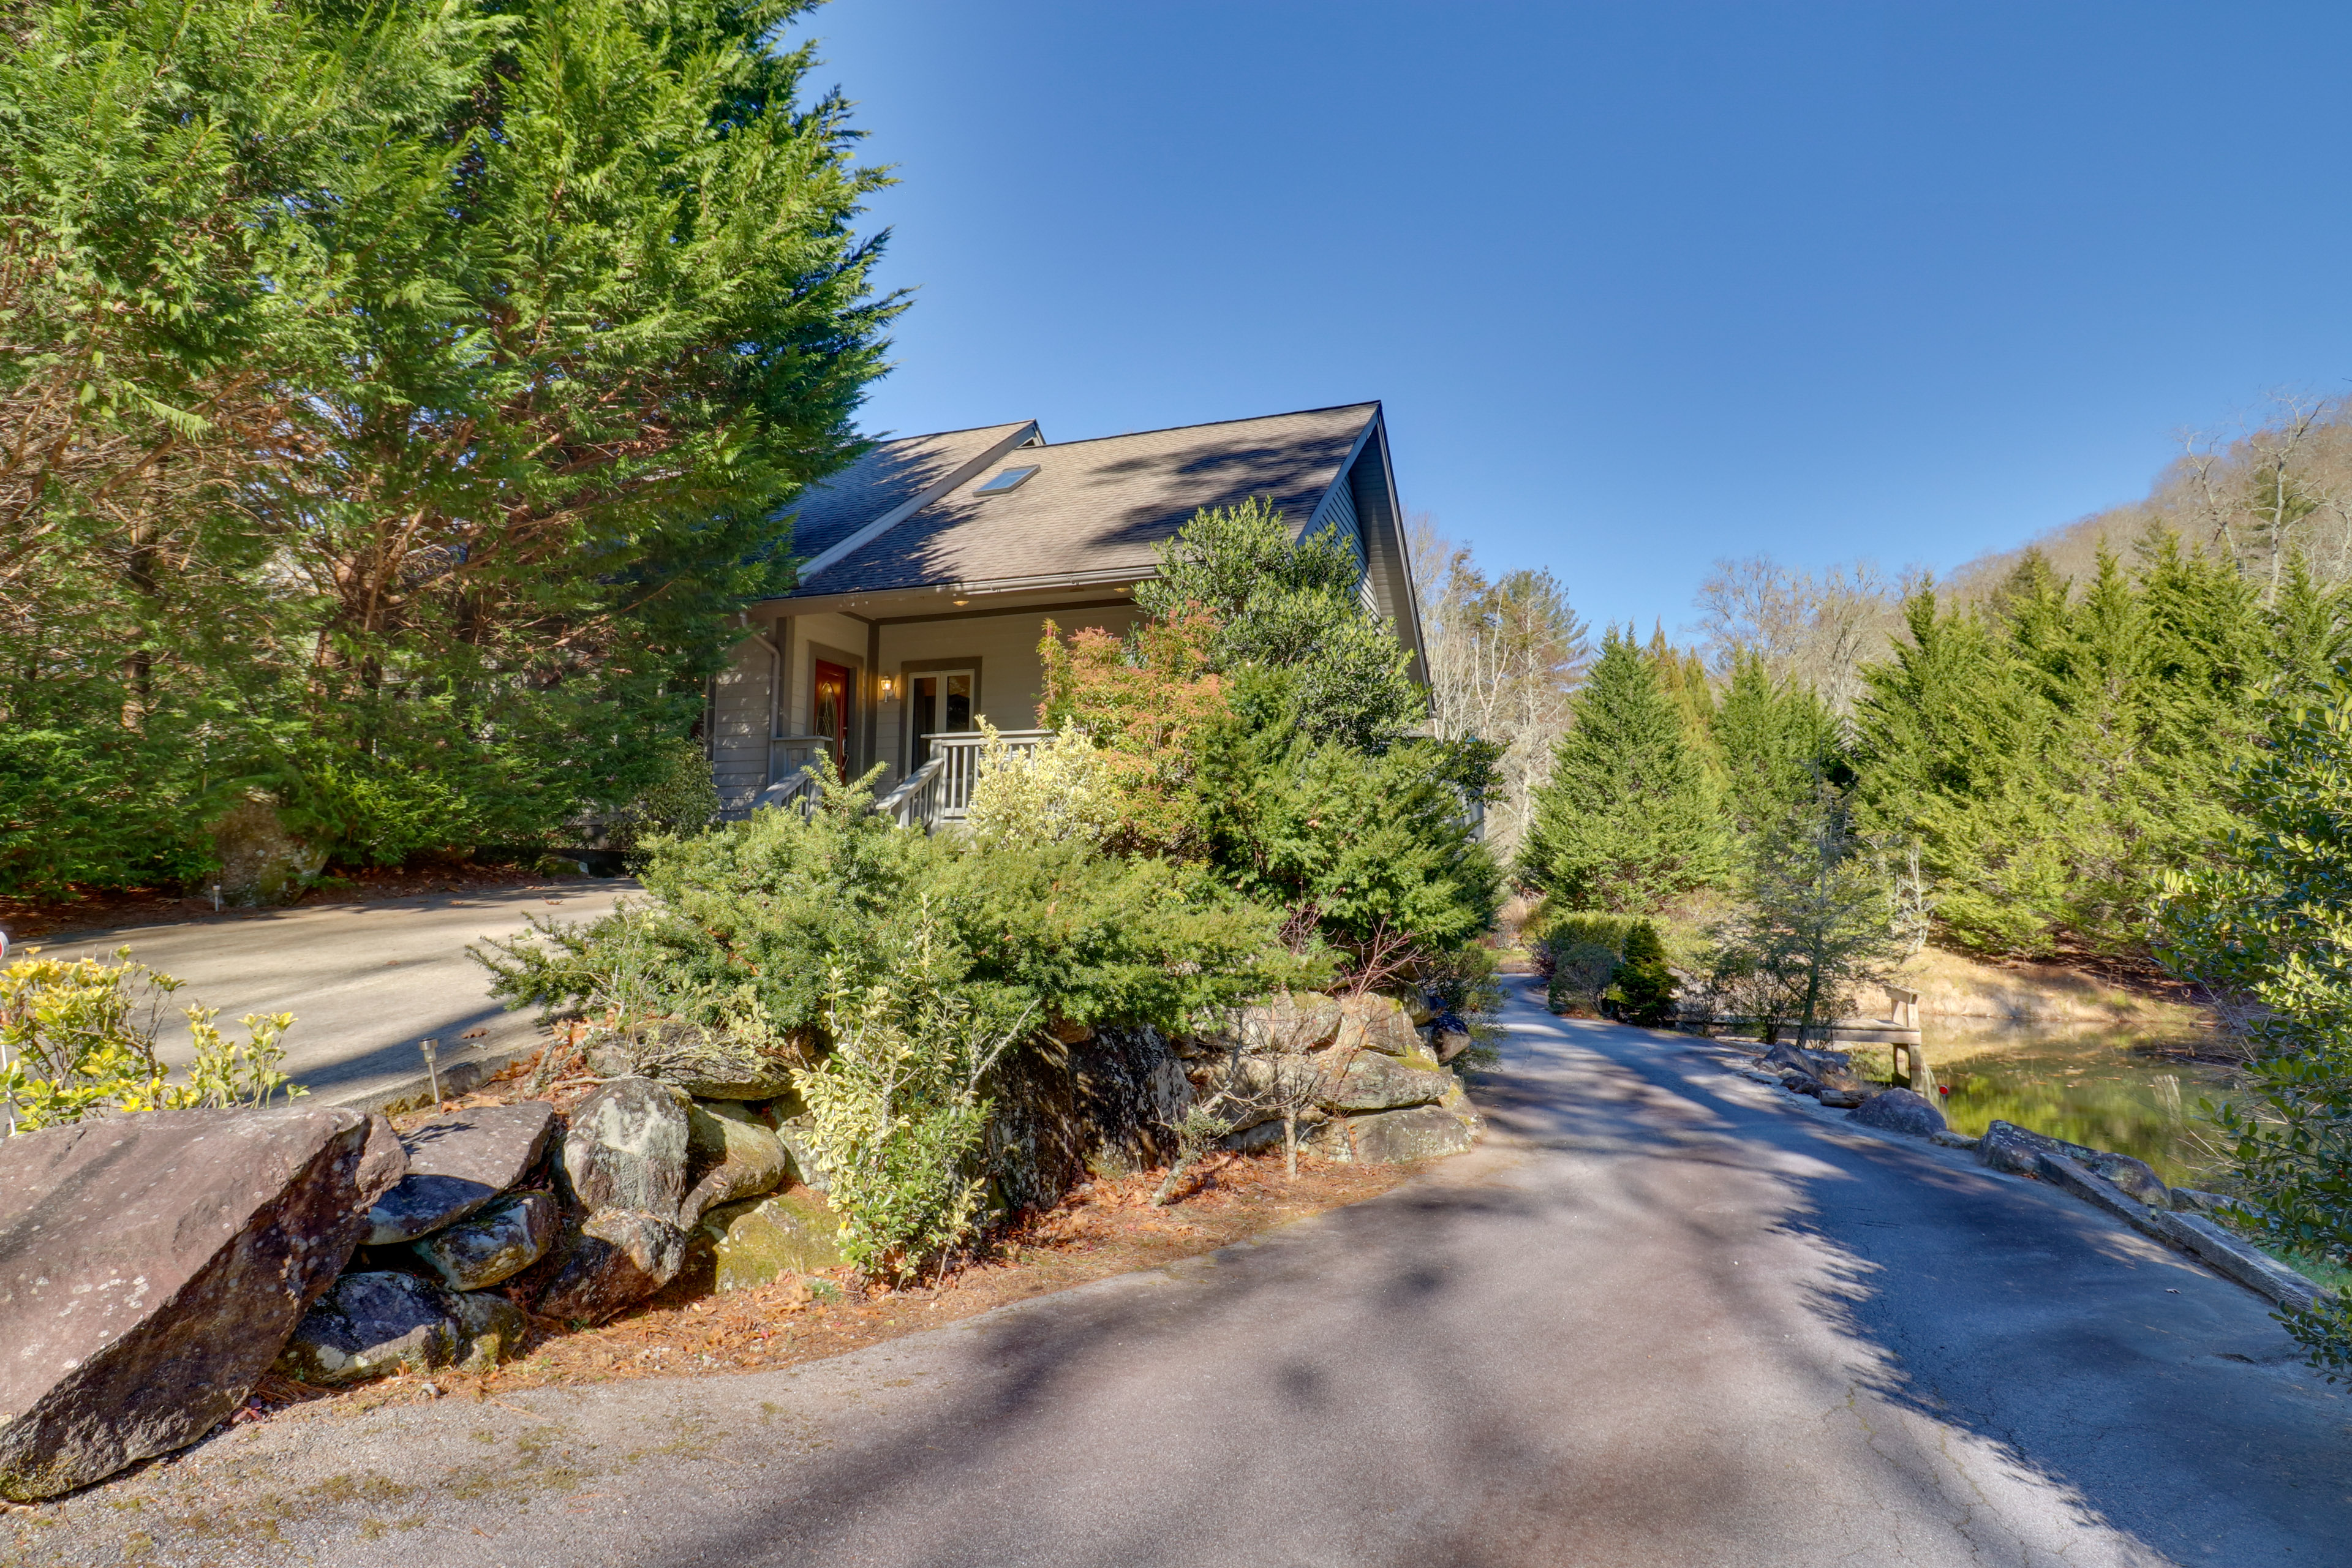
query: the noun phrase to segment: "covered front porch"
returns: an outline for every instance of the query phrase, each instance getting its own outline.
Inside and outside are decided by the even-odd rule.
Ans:
[[[950,819],[961,816],[982,742],[981,725],[988,722],[1016,745],[1034,745],[1045,674],[1039,648],[1049,619],[1064,633],[1087,626],[1124,635],[1137,617],[1124,583],[1024,594],[964,595],[933,591],[843,597],[841,604],[790,600],[756,607],[732,665],[715,681],[706,721],[724,813],[737,818],[776,796],[827,752],[850,777],[881,764],[878,794],[913,781],[913,789],[893,807]]]

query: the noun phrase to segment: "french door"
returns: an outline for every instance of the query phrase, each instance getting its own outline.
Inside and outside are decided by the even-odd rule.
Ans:
[[[930,751],[925,737],[937,733],[971,731],[974,727],[976,673],[970,670],[941,670],[910,674],[907,679],[907,770],[909,773],[928,761]]]

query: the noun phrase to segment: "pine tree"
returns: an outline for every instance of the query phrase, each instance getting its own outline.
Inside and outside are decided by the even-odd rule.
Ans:
[[[1941,614],[1933,589],[1923,588],[1905,601],[1908,643],[1899,643],[1891,660],[1865,669],[1866,694],[1855,712],[1858,824],[1861,830],[1916,844],[1938,894],[1938,920],[1946,939],[1961,947],[1997,952],[2048,952],[2070,873],[2054,835],[2056,810],[2042,770],[2051,731],[2050,710],[2001,619],[1969,612]]]
[[[1209,667],[1221,673],[1249,666],[1283,672],[1297,727],[1313,739],[1337,741],[1363,751],[1384,750],[1429,716],[1427,701],[1406,674],[1409,657],[1387,625],[1363,608],[1356,589],[1363,569],[1355,550],[1332,527],[1299,540],[1280,511],[1259,497],[1234,508],[1202,509],[1158,550],[1159,575],[1137,585],[1134,602],[1148,617],[1171,623],[1195,605],[1215,616]]]
[[[1652,913],[1675,896],[1713,881],[1724,872],[1725,843],[1720,813],[1683,713],[1661,689],[1655,669],[1629,635],[1612,628],[1573,706],[1573,727],[1555,749],[1551,777],[1536,791],[1536,816],[1519,862],[1523,879],[1569,909]]]
[[[1711,726],[1724,780],[1724,801],[1736,830],[1751,835],[1782,816],[1822,780],[1846,783],[1851,771],[1834,717],[1811,689],[1776,684],[1759,658],[1746,653],[1738,657]]]

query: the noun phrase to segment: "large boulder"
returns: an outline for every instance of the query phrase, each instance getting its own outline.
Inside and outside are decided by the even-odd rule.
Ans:
[[[1863,1124],[1882,1130],[1925,1137],[1946,1129],[1946,1120],[1938,1108],[1919,1095],[1907,1089],[1893,1089],[1872,1095],[1852,1112],[1854,1119]]]
[[[686,1261],[688,1236],[661,1215],[637,1210],[607,1209],[592,1215],[572,1238],[562,1267],[538,1300],[537,1310],[541,1315],[571,1321],[601,1322],[676,1279]]]
[[[689,1104],[688,1152],[690,1171],[699,1174],[680,1207],[680,1223],[690,1227],[714,1206],[773,1192],[790,1179],[793,1163],[777,1134],[737,1102],[715,1101]]]
[[[1475,1142],[1476,1125],[1442,1106],[1434,1104],[1330,1121],[1317,1131],[1310,1146],[1324,1157],[1349,1163],[1396,1163],[1426,1159],[1466,1152]]]
[[[279,1373],[314,1385],[334,1386],[395,1373],[425,1373],[449,1367],[469,1372],[488,1371],[520,1349],[529,1323],[522,1311],[494,1293],[453,1291],[405,1272],[357,1271],[341,1276],[302,1319],[277,1361]]]
[[[1372,993],[1339,999],[1340,1022],[1332,1048],[1349,1053],[1365,1050],[1402,1058],[1425,1058],[1436,1065],[1406,1009],[1393,999]]]
[[[1253,1055],[1298,1055],[1318,1051],[1334,1042],[1343,1024],[1343,1008],[1339,1000],[1323,994],[1283,992],[1236,1009],[1233,1018],[1234,1036],[1242,1052]]]
[[[1795,1091],[1818,1096],[1823,1089],[1859,1090],[1864,1087],[1851,1070],[1851,1058],[1848,1053],[1807,1050],[1783,1042],[1772,1047],[1764,1057],[1762,1064],[1766,1070],[1780,1073]]]
[[[1475,1037],[1466,1023],[1454,1013],[1440,1014],[1428,1028],[1429,1047],[1442,1064],[1448,1064],[1475,1043]]]
[[[2044,1152],[2063,1153],[2066,1148],[2059,1141],[1996,1118],[1979,1140],[1979,1154],[1982,1162],[1994,1169],[2018,1174],[2037,1174],[2039,1156]]]
[[[561,1231],[561,1207],[552,1194],[541,1190],[509,1194],[466,1219],[412,1243],[412,1249],[453,1289],[467,1291],[488,1289],[529,1268],[545,1255]]]
[[[803,1115],[779,1120],[774,1130],[798,1180],[821,1194],[829,1190],[829,1179],[822,1164],[815,1157],[814,1146],[809,1135],[809,1117]]]
[[[457,1365],[457,1370],[467,1372],[488,1371],[520,1352],[530,1326],[526,1315],[501,1294],[487,1291],[446,1293],[452,1318],[466,1343]]]
[[[2164,1209],[2171,1206],[2170,1189],[2147,1163],[2127,1155],[2102,1151],[2086,1151],[2074,1156],[2078,1162],[2135,1199],[2150,1207]]]
[[[562,1165],[579,1208],[591,1214],[606,1209],[631,1210],[653,1214],[675,1226],[687,1192],[690,1131],[689,1098],[681,1089],[641,1077],[623,1077],[596,1089],[572,1110],[563,1146]]]
[[[814,1058],[801,1043],[754,1037],[678,1020],[664,1020],[638,1027],[630,1033],[604,1033],[592,1038],[586,1052],[591,1068],[602,1075],[648,1078],[673,1085],[697,1099],[744,1101],[765,1100],[792,1093],[793,1068],[810,1066]]]
[[[314,1385],[335,1386],[398,1372],[426,1373],[457,1362],[464,1349],[463,1332],[449,1310],[445,1293],[429,1280],[400,1272],[363,1271],[342,1275],[301,1320],[277,1361],[279,1373]]]
[[[2171,1192],[2148,1164],[2130,1156],[2102,1151],[2045,1135],[2001,1120],[1994,1120],[1978,1144],[1980,1160],[1996,1169],[2037,1177],[2042,1174],[2040,1161],[2043,1154],[2063,1155],[2093,1173],[2144,1205],[2168,1210],[2172,1205]]]
[[[226,902],[241,906],[281,904],[299,895],[323,869],[328,853],[305,842],[285,826],[277,800],[262,791],[250,791],[236,804],[205,826],[220,868],[215,883]]]
[[[1391,1110],[1436,1103],[1460,1086],[1455,1075],[1432,1063],[1427,1068],[1410,1065],[1393,1057],[1365,1051],[1355,1056],[1336,1071],[1317,1098],[1317,1103],[1328,1111],[1347,1113]]]
[[[820,1197],[803,1186],[770,1196],[724,1205],[707,1215],[692,1237],[689,1268],[709,1267],[711,1289],[724,1292],[770,1283],[782,1272],[814,1273],[835,1268],[844,1261],[837,1244],[838,1220]]]
[[[478,1108],[434,1119],[400,1136],[407,1162],[407,1175],[371,1208],[369,1246],[394,1245],[432,1233],[476,1213],[527,1176],[545,1151],[554,1129],[553,1107],[543,1101],[527,1101],[513,1105]]]
[[[6,1325],[0,1362],[0,1498],[26,1502],[88,1484],[132,1463],[192,1442],[236,1411],[314,1300],[330,1286],[367,1229],[368,1208],[403,1175],[403,1155],[387,1122],[350,1110],[294,1105],[257,1109],[151,1112],[61,1127],[0,1141],[0,1321]]]

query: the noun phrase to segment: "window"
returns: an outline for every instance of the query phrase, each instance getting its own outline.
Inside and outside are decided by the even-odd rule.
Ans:
[[[1038,465],[1003,469],[977,488],[974,493],[980,496],[992,496],[1006,493],[1017,488],[1039,470]]]

